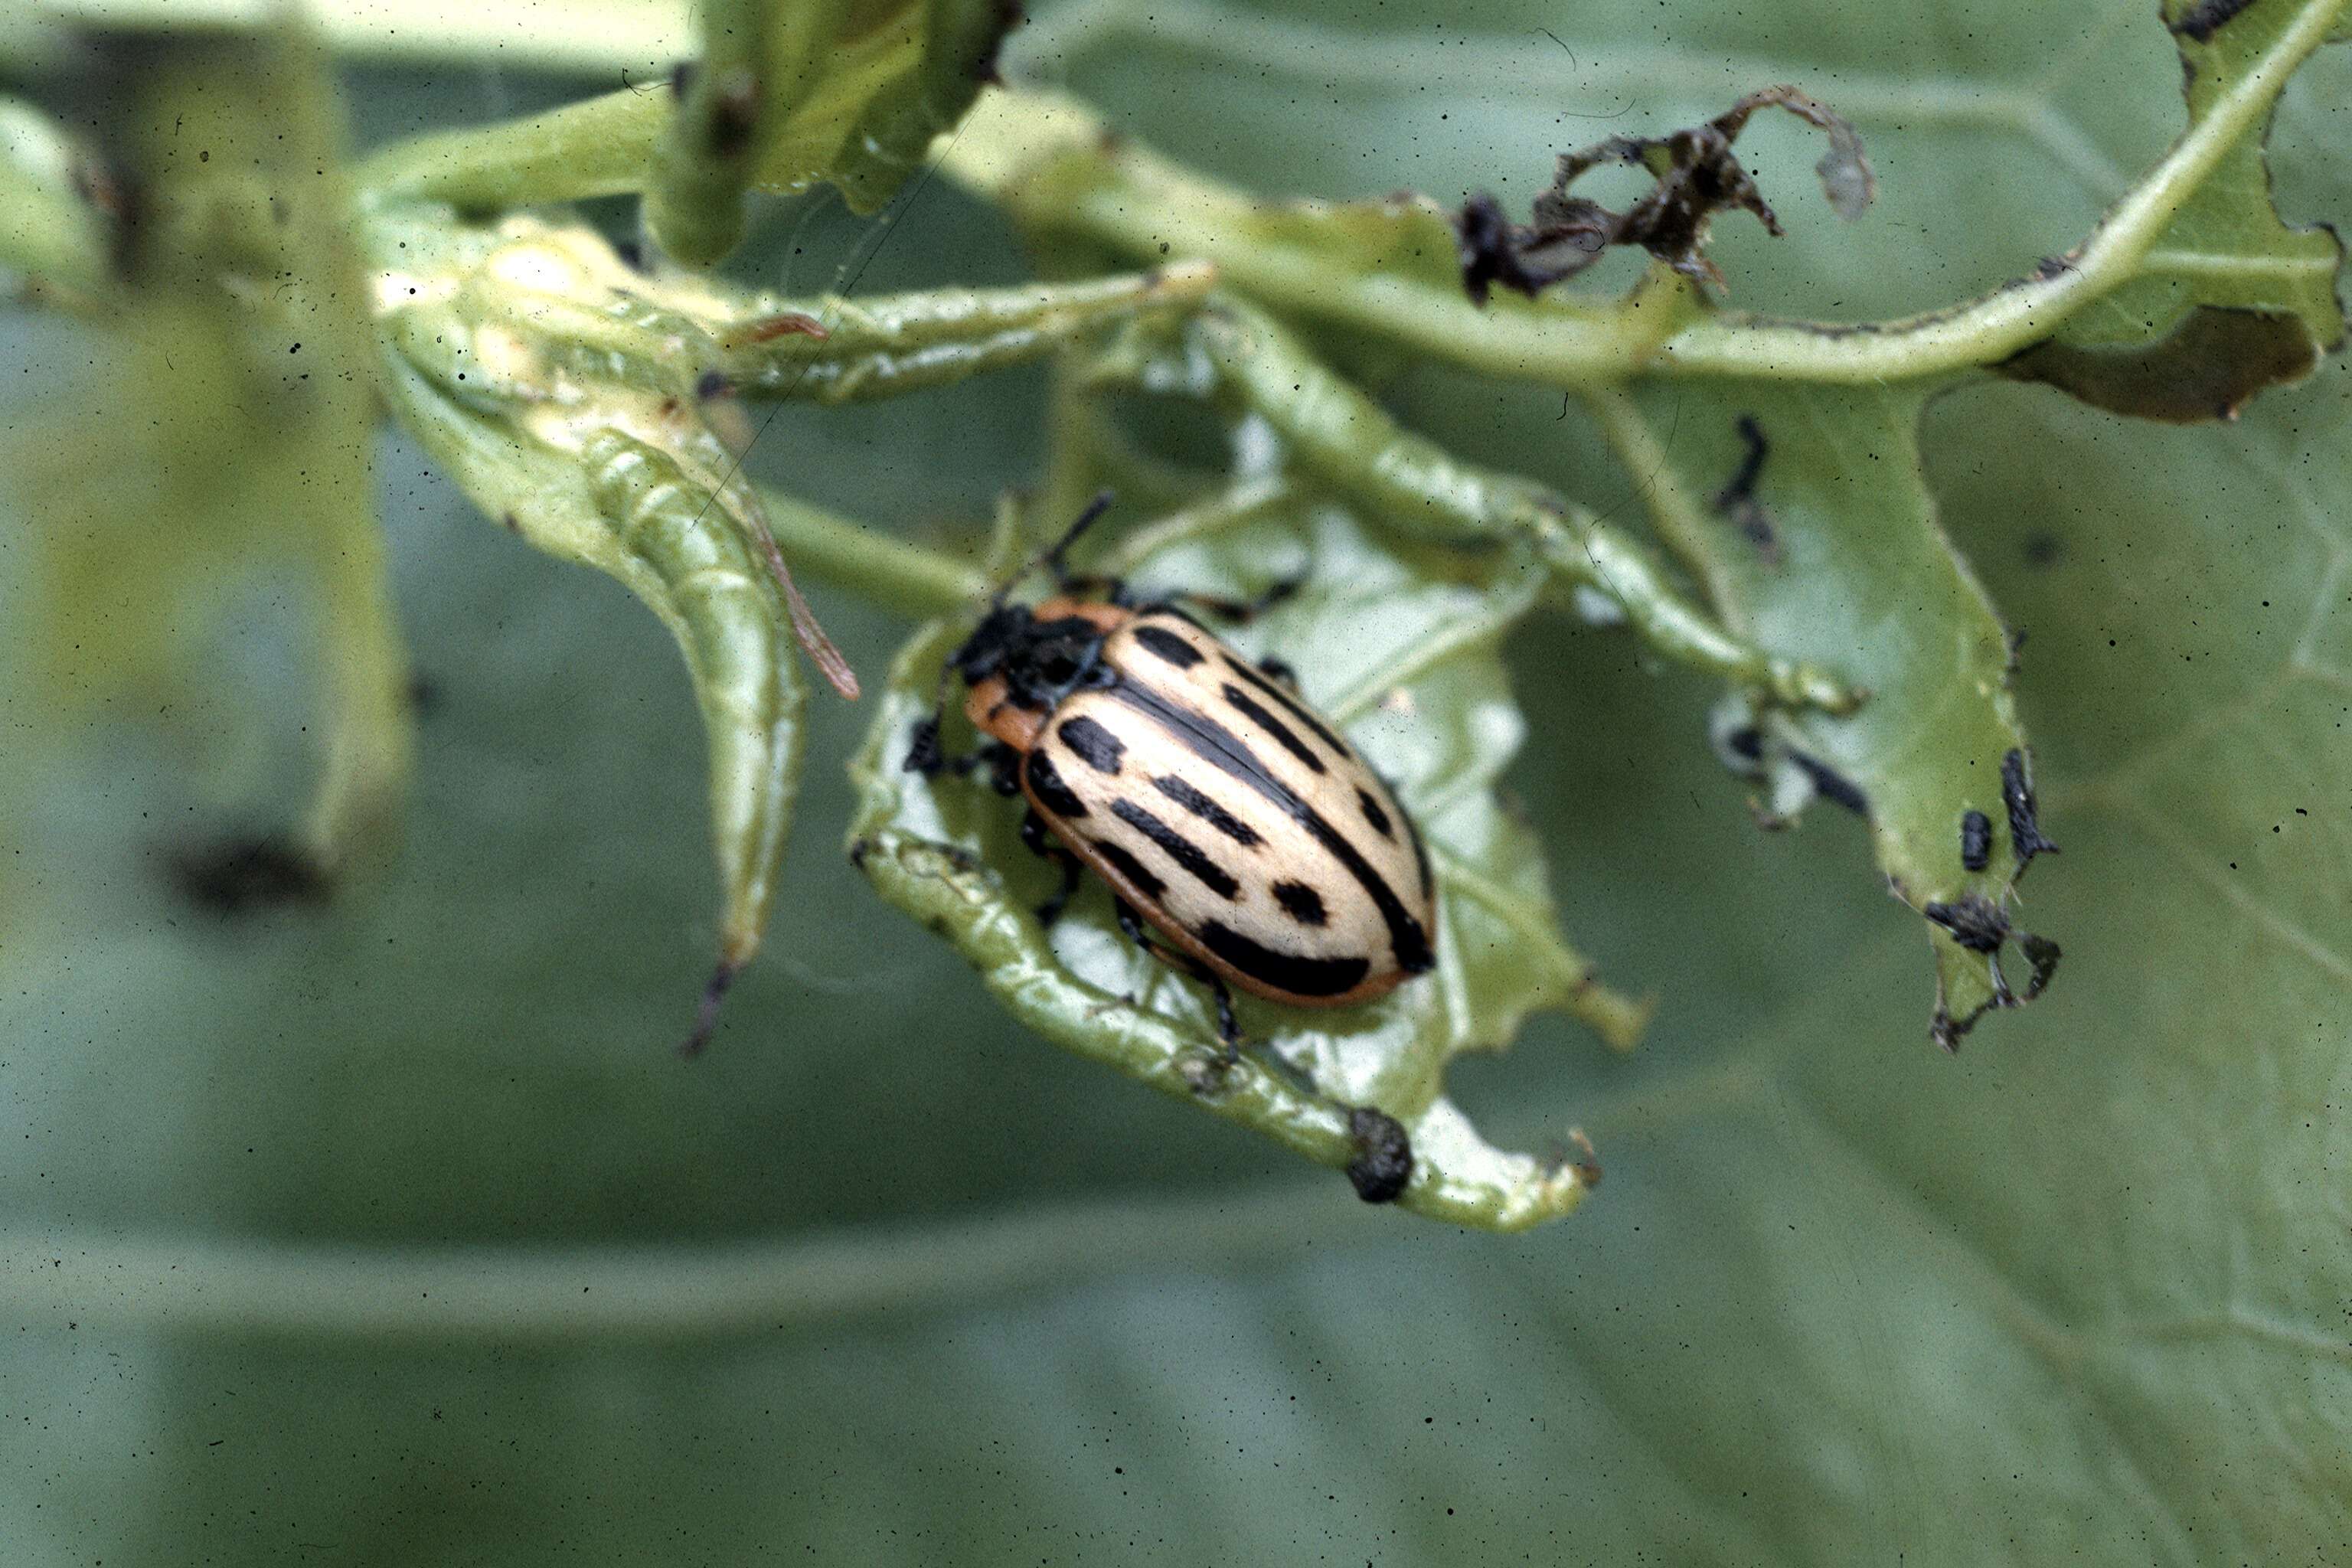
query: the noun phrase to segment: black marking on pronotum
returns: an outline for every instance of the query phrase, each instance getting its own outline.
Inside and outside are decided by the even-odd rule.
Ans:
[[[1239,882],[1189,839],[1159,816],[1122,796],[1112,801],[1112,814],[1144,835],[1172,861],[1213,893],[1230,901],[1235,899],[1239,889]]]
[[[2031,964],[2031,973],[2023,994],[2024,1001],[2032,1001],[2041,994],[2053,976],[2062,956],[2062,950],[2056,942],[2035,933],[2026,932],[2019,935],[2019,946]]]
[[[1264,671],[1228,656],[1224,661],[1230,668],[1281,706],[1283,710],[1342,757],[1351,757],[1353,753],[1346,742]]]
[[[1109,689],[1114,699],[1153,720],[1202,760],[1251,786],[1286,813],[1344,867],[1373,901],[1386,925],[1399,968],[1408,974],[1425,973],[1434,963],[1428,934],[1418,919],[1406,910],[1387,882],[1320,814],[1271,773],[1239,738],[1205,715],[1180,709],[1150,689],[1131,681],[1119,681]]]
[[[1063,721],[1057,727],[1058,735],[1070,750],[1097,773],[1113,776],[1119,773],[1125,747],[1118,738],[1091,717],[1083,714]]]
[[[1375,798],[1367,791],[1360,787],[1356,792],[1360,807],[1367,822],[1383,839],[1393,840],[1392,822]]]
[[[1049,758],[1041,751],[1033,750],[1027,755],[1024,765],[1025,782],[1032,795],[1040,805],[1058,817],[1074,820],[1087,816],[1087,807],[1068,787]]]
[[[2172,31],[2200,44],[2209,42],[2226,25],[2252,5],[2254,0],[2202,0],[2170,26]]]
[[[1259,845],[1263,839],[1255,829],[1227,811],[1217,802],[1178,775],[1159,775],[1151,781],[1159,792],[1240,846],[1246,847]]]
[[[1301,924],[1319,928],[1327,924],[1328,917],[1323,900],[1315,889],[1304,883],[1293,880],[1281,880],[1275,883],[1272,889],[1277,902],[1292,920]]]
[[[2012,749],[2006,752],[2001,763],[2002,793],[2020,875],[2036,854],[2059,852],[2059,847],[2041,835],[2038,826],[2035,799],[2028,778],[2025,757],[2020,749]]]
[[[1096,852],[1129,880],[1139,896],[1156,903],[1161,900],[1166,884],[1121,845],[1105,838],[1094,837],[1089,841]]]
[[[1969,872],[1980,872],[1986,869],[1990,862],[1992,825],[1984,812],[1971,809],[1962,815],[1959,834],[1961,864]]]
[[[1929,901],[1920,911],[1929,920],[1946,930],[1961,947],[1980,953],[1996,953],[2011,931],[2008,920],[1998,907],[1981,895],[1971,894],[1949,903]]]
[[[1188,639],[1164,627],[1145,624],[1135,628],[1134,640],[1146,650],[1180,669],[1190,668],[1203,661],[1204,656]]]
[[[1394,1201],[1408,1186],[1415,1162],[1409,1138],[1401,1122],[1376,1109],[1362,1107],[1350,1110],[1348,1131],[1356,1151],[1345,1172],[1362,1201],[1376,1204]]]
[[[1321,958],[1274,950],[1213,919],[1195,927],[1193,934],[1210,952],[1235,970],[1277,989],[1300,996],[1337,996],[1354,989],[1370,972],[1370,962],[1363,957]]]
[[[1228,682],[1222,686],[1222,694],[1229,704],[1244,715],[1314,773],[1322,774],[1328,772],[1328,765],[1309,746],[1272,713],[1235,685]]]
[[[1789,753],[1790,760],[1806,774],[1822,798],[1864,817],[1870,816],[1867,797],[1858,785],[1811,756],[1792,750]]]

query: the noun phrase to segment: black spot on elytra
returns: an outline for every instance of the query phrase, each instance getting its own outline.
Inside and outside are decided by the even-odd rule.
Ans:
[[[1144,835],[1174,863],[1217,896],[1232,901],[1240,890],[1238,881],[1188,838],[1153,813],[1124,797],[1113,801],[1112,814]]]
[[[1304,925],[1319,928],[1327,924],[1328,915],[1322,900],[1316,889],[1292,879],[1275,882],[1272,889],[1279,905],[1293,921]]]
[[[1118,738],[1091,717],[1082,714],[1062,721],[1057,728],[1058,736],[1086,764],[1100,774],[1114,775],[1119,772],[1125,747]]]
[[[1348,1129],[1357,1152],[1345,1170],[1359,1196],[1366,1203],[1389,1203],[1402,1194],[1409,1184],[1415,1163],[1409,1138],[1401,1123],[1393,1118],[1370,1107],[1352,1109]]]
[[[1068,787],[1049,758],[1038,750],[1027,753],[1024,767],[1025,784],[1034,799],[1047,811],[1063,819],[1082,818],[1087,815],[1087,807]]]
[[[1339,756],[1348,757],[1354,755],[1348,744],[1289,692],[1268,678],[1276,668],[1286,671],[1290,668],[1277,660],[1269,660],[1257,668],[1228,656],[1224,661],[1230,669],[1260,691]]]
[[[1393,841],[1393,826],[1389,816],[1377,801],[1368,791],[1359,788],[1357,794],[1360,807],[1366,821],[1383,839]]]
[[[1155,903],[1160,900],[1166,890],[1166,884],[1121,845],[1109,840],[1097,838],[1090,840],[1093,849],[1132,884],[1138,896]]]
[[[1162,795],[1242,847],[1255,847],[1262,842],[1261,836],[1246,823],[1234,816],[1214,800],[1181,777],[1174,775],[1160,775],[1153,779],[1154,787]]]
[[[1136,628],[1134,638],[1138,645],[1166,662],[1181,669],[1192,668],[1203,661],[1204,656],[1183,637],[1162,626],[1145,625]]]
[[[1964,813],[1960,824],[1960,858],[1964,868],[1971,872],[1982,872],[1989,866],[1991,837],[1991,823],[1983,812],[1972,809]]]
[[[1356,988],[1370,972],[1370,962],[1360,957],[1323,959],[1274,950],[1213,920],[1196,927],[1194,934],[1212,953],[1237,972],[1271,987],[1298,996],[1338,996]]]
[[[1322,774],[1328,771],[1326,763],[1293,731],[1266,709],[1233,683],[1224,683],[1221,693],[1230,704],[1314,773]]]

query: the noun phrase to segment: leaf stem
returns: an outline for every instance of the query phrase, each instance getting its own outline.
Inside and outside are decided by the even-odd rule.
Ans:
[[[1498,375],[1574,388],[1642,373],[1862,384],[1946,374],[2000,361],[2053,332],[2065,321],[2128,280],[2192,193],[2270,111],[2288,79],[2343,18],[2352,0],[2307,0],[2300,15],[2109,214],[2064,270],[2000,289],[1975,301],[1906,321],[1856,324],[1780,321],[1732,313],[1657,310],[1651,297],[1621,303],[1559,298],[1472,305],[1447,268],[1431,263],[1432,249],[1451,250],[1443,216],[1425,202],[1396,217],[1394,256],[1349,273],[1334,258],[1357,243],[1344,227],[1349,210],[1307,203],[1277,209],[1113,135],[1089,108],[1050,92],[996,91],[982,98],[966,131],[943,154],[944,172],[1046,229],[1079,233],[1139,257],[1196,257],[1216,262],[1228,286],[1267,305],[1407,345],[1434,359]]]

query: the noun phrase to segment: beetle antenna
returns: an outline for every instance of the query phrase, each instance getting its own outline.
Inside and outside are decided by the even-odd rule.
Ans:
[[[1064,556],[1079,537],[1108,510],[1114,499],[1114,492],[1107,489],[1097,493],[1055,543],[1028,562],[1004,580],[990,601],[992,609],[1002,607],[1012,590],[1040,567],[1050,570],[1059,586],[1070,581]]]
[[[1069,575],[1065,560],[1066,553],[1080,536],[1107,511],[1113,500],[1113,491],[1106,489],[1097,494],[1056,543],[1045,553],[1042,563],[1051,570],[1058,584],[1066,584]]]

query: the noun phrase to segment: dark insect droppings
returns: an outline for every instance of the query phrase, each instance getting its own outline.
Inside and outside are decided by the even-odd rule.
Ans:
[[[1948,931],[1959,945],[1972,952],[1989,954],[1997,952],[2009,936],[2011,929],[2007,918],[1997,906],[1980,895],[1972,894],[1950,903],[1930,901],[1921,909],[1924,916]]]
[[[1960,858],[1965,870],[1981,873],[1990,864],[1991,826],[1990,819],[1983,812],[1972,809],[1964,813],[1960,824]]]
[[[2038,853],[2058,853],[2060,847],[2039,832],[2035,799],[2027,774],[2025,757],[2021,750],[2011,749],[2004,754],[2001,765],[2002,794],[2020,874]]]
[[[1801,752],[1791,751],[1789,754],[1790,762],[1804,772],[1822,798],[1866,818],[1870,815],[1867,797],[1859,786],[1818,760]]]
[[[1360,1198],[1366,1203],[1381,1204],[1394,1201],[1408,1187],[1415,1163],[1409,1137],[1399,1121],[1373,1108],[1360,1107],[1349,1111],[1349,1131],[1357,1152],[1345,1170]]]

